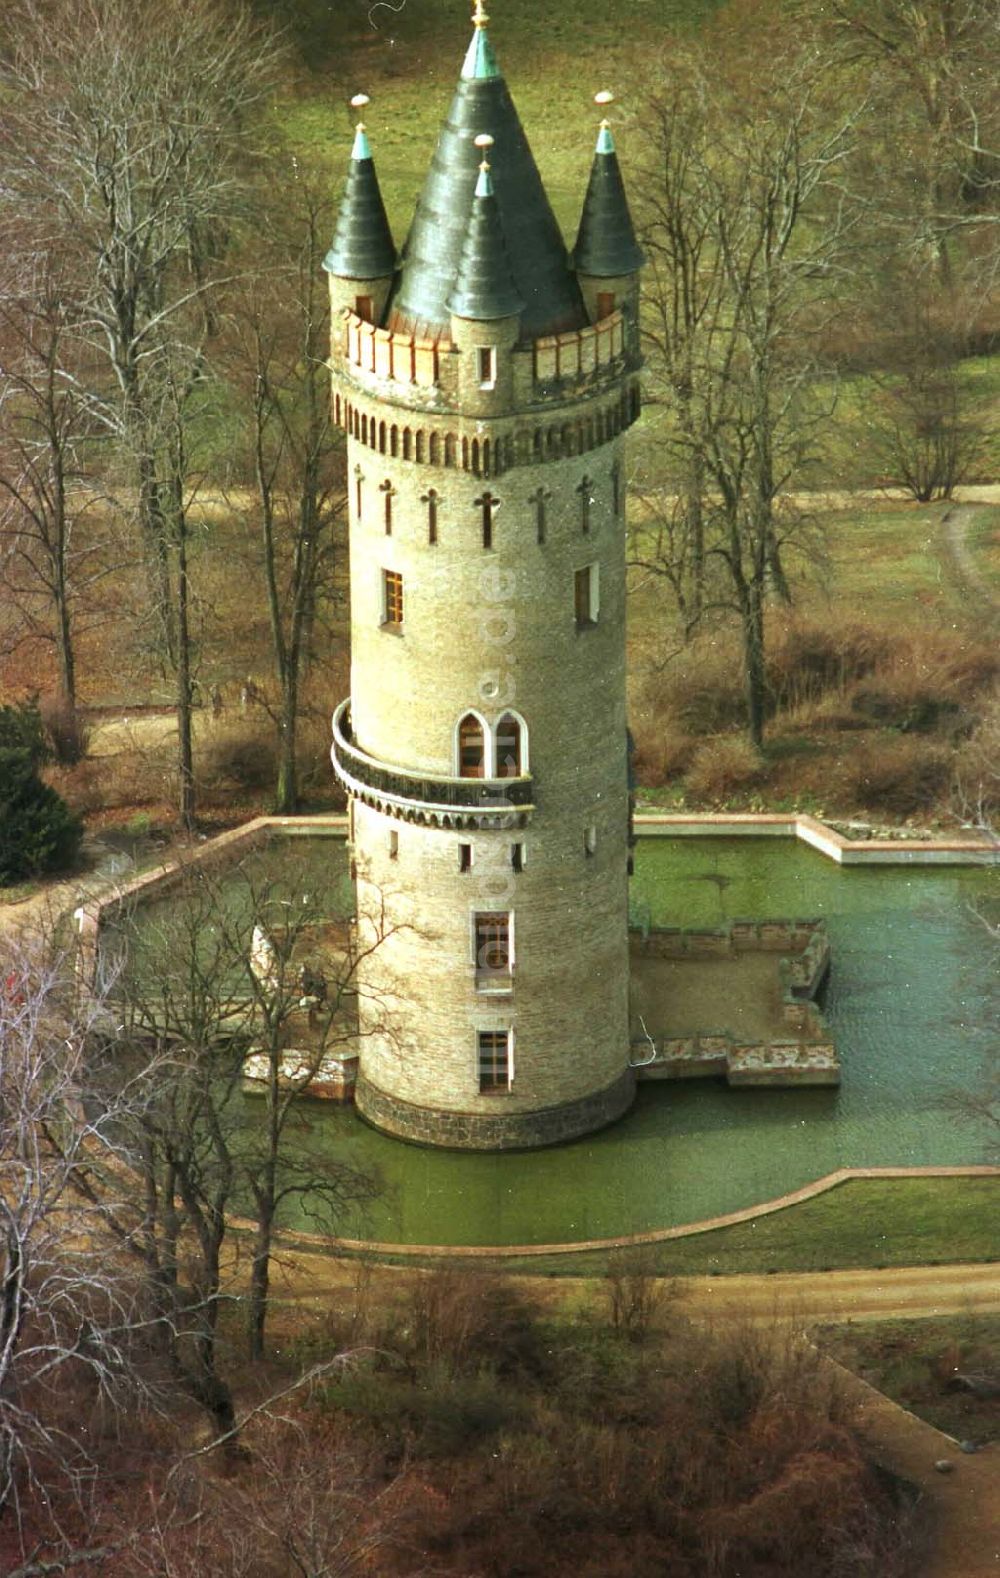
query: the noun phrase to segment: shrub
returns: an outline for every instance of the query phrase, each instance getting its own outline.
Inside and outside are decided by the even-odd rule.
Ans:
[[[746,716],[746,703],[741,664],[734,642],[712,638],[693,642],[686,650],[664,684],[664,697],[679,724],[693,734],[711,734],[742,724]]]
[[[78,853],[83,833],[82,824],[57,793],[40,779],[30,750],[9,748],[0,748],[0,886],[71,866]]]
[[[985,708],[979,727],[959,752],[955,766],[955,810],[962,820],[982,827],[1000,823],[1000,694]]]
[[[829,691],[840,692],[853,682],[870,674],[884,661],[890,650],[890,643],[884,634],[862,624],[832,625],[801,621],[787,622],[767,656],[767,676],[775,708],[790,709],[815,700]]]
[[[407,1336],[405,1351],[416,1362],[442,1365],[454,1372],[476,1371],[486,1364],[502,1375],[534,1367],[537,1357],[537,1337],[533,1312],[513,1282],[496,1274],[446,1267],[416,1277],[410,1285],[405,1305],[404,1326]]]
[[[257,792],[273,789],[277,774],[277,755],[273,733],[269,725],[247,721],[240,724],[224,725],[212,731],[198,751],[197,777],[204,789],[210,792],[225,787]]]
[[[72,765],[79,761],[86,752],[87,732],[77,712],[60,696],[48,696],[41,701],[39,711],[45,737],[56,760],[61,764]]]
[[[696,742],[668,717],[657,719],[646,715],[634,721],[635,754],[633,760],[633,768],[637,784],[643,787],[658,787],[682,775],[689,765]]]
[[[761,755],[745,737],[733,735],[706,740],[695,749],[690,766],[685,776],[685,784],[691,794],[702,800],[719,801],[759,784],[766,773]]]
[[[648,1246],[625,1246],[610,1253],[604,1283],[604,1291],[611,1327],[617,1335],[637,1344],[643,1344],[656,1329],[667,1302],[673,1291],[673,1285],[656,1275],[655,1255]]]
[[[0,705],[0,750],[18,751],[26,753],[32,765],[36,768],[46,761],[49,755],[42,718],[36,700],[24,703]]]
[[[854,806],[884,811],[900,818],[930,808],[947,787],[951,777],[951,755],[947,748],[915,736],[901,735],[863,744],[846,763],[844,790]]]

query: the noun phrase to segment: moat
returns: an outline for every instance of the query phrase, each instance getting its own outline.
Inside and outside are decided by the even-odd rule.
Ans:
[[[655,836],[639,841],[633,907],[646,907],[652,924],[714,929],[737,917],[821,916],[830,932],[834,963],[821,1005],[841,1059],[841,1088],[733,1090],[715,1079],[640,1085],[632,1112],[609,1129],[567,1145],[527,1153],[475,1154],[426,1149],[385,1137],[364,1124],[351,1109],[304,1099],[297,1120],[309,1149],[379,1172],[383,1193],[362,1219],[340,1224],[343,1235],[403,1243],[480,1245],[579,1241],[677,1225],[761,1203],[841,1167],[970,1164],[983,1160],[986,1136],[981,1127],[952,1115],[947,1100],[955,1090],[975,1088],[996,1033],[996,958],[975,909],[997,904],[996,871],[984,866],[840,868],[790,839]],[[339,837],[276,839],[258,858],[273,878],[306,870],[332,916],[344,913],[349,896],[344,845]],[[724,1004],[708,1004],[713,1029],[724,1027]],[[228,889],[235,909],[242,903],[243,884],[233,875]],[[284,1224],[316,1229],[306,1213]],[[246,1098],[248,1122],[259,1108],[253,1096]],[[154,918],[161,902],[142,907]]]

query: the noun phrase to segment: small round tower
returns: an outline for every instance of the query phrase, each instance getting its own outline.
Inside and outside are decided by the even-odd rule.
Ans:
[[[575,1137],[617,1118],[630,1104],[627,913],[628,791],[625,697],[625,515],[622,437],[638,412],[635,289],[640,256],[607,127],[602,127],[572,267],[477,6],[473,40],[398,269],[367,139],[357,143],[328,266],[333,309],[332,362],[334,417],[348,434],[352,644],[351,694],[335,711],[332,762],[348,792],[358,920],[359,1110],[380,1129],[425,1143],[486,1149],[532,1146]],[[607,200],[609,158],[619,200]]]

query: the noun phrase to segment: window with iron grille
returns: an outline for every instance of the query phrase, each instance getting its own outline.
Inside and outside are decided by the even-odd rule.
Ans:
[[[460,721],[458,738],[459,776],[463,778],[481,778],[485,776],[485,739],[482,724],[474,714],[468,714]]]
[[[496,727],[496,776],[500,778],[517,777],[522,774],[522,731],[520,721],[513,714],[506,713],[499,720]]]
[[[383,569],[383,624],[400,628],[403,620],[403,578],[400,572]]]
[[[512,1078],[511,1053],[511,1036],[509,1030],[480,1030],[477,1034],[479,1091],[485,1094],[499,1094],[509,1090]]]
[[[475,914],[475,962],[477,981],[487,984],[509,980],[512,970],[511,931],[511,918],[509,912],[489,912]]]

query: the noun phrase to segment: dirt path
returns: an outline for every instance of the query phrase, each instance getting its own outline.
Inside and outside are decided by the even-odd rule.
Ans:
[[[47,884],[37,894],[12,902],[0,901],[0,948],[4,936],[50,935],[59,919],[99,893],[107,893],[134,868],[134,862],[126,855],[110,847],[99,839],[88,837],[84,839],[83,854],[88,869],[61,881]]]
[[[977,618],[986,623],[987,628],[1000,624],[1000,601],[968,550],[967,538],[969,529],[976,520],[978,512],[975,506],[960,505],[947,509],[941,520],[945,558],[952,575]]]

